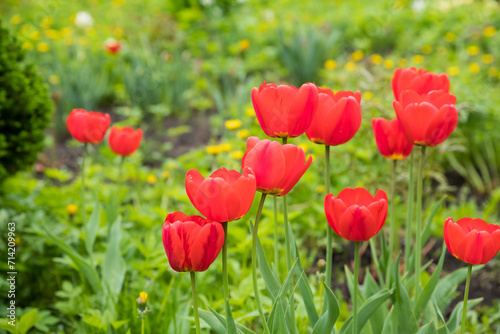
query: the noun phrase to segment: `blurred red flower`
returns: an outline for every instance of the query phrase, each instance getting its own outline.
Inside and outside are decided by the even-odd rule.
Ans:
[[[278,142],[266,139],[262,140],[256,137],[249,137],[247,140],[247,149],[242,159],[242,167],[245,168],[249,167],[253,170],[257,184],[257,190],[263,193],[279,196],[284,196],[292,189],[305,172],[310,165],[312,161],[311,157],[305,162],[305,154],[302,148],[289,144],[282,145]]]
[[[108,38],[105,42],[104,44],[105,48],[109,53],[114,54],[118,53],[119,52],[121,48],[121,44],[116,40],[113,38]]]
[[[414,146],[407,140],[405,132],[396,118],[390,121],[383,118],[374,118],[372,121],[372,127],[376,141],[377,148],[382,155],[387,158],[393,160],[399,160],[407,158],[410,154]]]
[[[264,132],[271,137],[296,137],[304,133],[310,125],[313,115],[317,108],[318,104],[318,91],[316,86],[311,83],[304,84],[299,89],[291,85],[283,85],[267,84],[265,82],[258,88],[253,88],[251,95],[252,101],[258,121]]]
[[[224,230],[220,223],[211,221],[198,216],[187,216],[181,212],[173,212],[168,214],[163,225],[162,236],[164,248],[171,267],[176,271],[180,272],[191,271],[205,271],[214,261],[217,257],[224,243]]]
[[[99,143],[103,140],[111,121],[109,114],[104,114],[99,112],[87,111],[83,109],[73,109],[69,115],[66,122],[69,133],[77,140],[82,143]]]
[[[473,264],[484,264],[488,262],[497,254],[500,249],[500,226],[493,224],[489,224],[481,219],[464,218],[460,219],[455,223],[450,216],[444,223],[444,238],[448,249],[453,256],[466,263]]]
[[[366,241],[373,237],[382,227],[386,219],[388,205],[387,194],[382,190],[378,190],[373,197],[365,188],[346,188],[339,193],[337,197],[332,194],[326,195],[324,206],[327,220],[332,229],[340,236],[348,240],[355,241]]]
[[[113,126],[110,132],[108,139],[109,144],[112,151],[117,154],[123,156],[128,156],[134,153],[139,147],[142,139],[143,133],[141,129],[133,130],[133,128],[129,127],[118,128],[117,126]]]

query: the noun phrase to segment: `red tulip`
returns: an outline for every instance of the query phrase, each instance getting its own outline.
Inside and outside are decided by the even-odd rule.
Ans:
[[[382,227],[386,218],[388,206],[387,194],[382,190],[378,190],[373,197],[368,191],[363,188],[346,188],[339,193],[336,198],[331,194],[326,195],[324,206],[327,220],[332,229],[340,236],[348,240],[355,241],[366,241],[373,237]]]
[[[108,140],[111,150],[115,153],[122,156],[128,156],[134,153],[139,147],[142,139],[143,133],[141,129],[134,130],[130,127],[124,127],[120,129],[115,125],[111,130]]]
[[[395,99],[399,101],[401,92],[408,90],[412,90],[419,94],[426,94],[432,91],[439,90],[447,92],[449,91],[449,80],[446,74],[435,74],[423,69],[417,69],[413,67],[411,68],[399,68],[395,70],[392,82],[392,87]]]
[[[493,224],[489,224],[481,219],[464,218],[460,219],[455,223],[450,216],[444,223],[444,238],[448,249],[453,256],[466,263],[473,264],[484,264],[490,261],[500,250],[500,226]]]
[[[115,54],[119,52],[121,48],[121,44],[116,40],[113,38],[109,38],[105,41],[104,45],[107,51],[112,54]]]
[[[164,248],[170,264],[173,269],[178,272],[193,271],[205,271],[214,261],[217,257],[224,243],[224,230],[220,223],[211,221],[198,216],[187,216],[181,212],[174,212],[167,215],[163,226],[162,235]]]
[[[318,108],[306,133],[307,137],[314,143],[334,146],[345,143],[351,139],[357,132],[361,124],[361,107],[360,109],[361,93],[358,91],[355,93],[348,91],[340,91],[335,94],[330,89],[324,88],[318,88],[319,96],[319,101]]]
[[[240,218],[246,214],[250,208],[256,191],[256,179],[249,168],[243,168],[243,175],[234,170],[228,170],[223,168],[215,171],[206,179],[202,176],[198,170],[194,169],[189,170],[186,175],[185,184],[187,194],[192,203],[200,213],[209,219],[220,222],[226,222],[235,220]]]
[[[111,121],[109,114],[105,114],[91,111],[89,112],[83,109],[73,109],[66,121],[68,130],[75,139],[82,143],[99,143],[103,140]]]
[[[444,141],[454,130],[458,122],[458,114],[454,104],[456,100],[455,96],[449,93],[441,91],[434,91],[428,94],[420,95],[413,91],[406,91],[400,94],[400,101],[394,100],[393,104],[398,120],[404,129],[408,140],[415,145],[435,146]]]
[[[305,172],[312,162],[311,156],[305,163],[305,154],[302,148],[289,144],[282,145],[278,142],[266,139],[260,140],[256,137],[249,137],[247,140],[247,149],[242,159],[242,164],[243,168],[249,167],[253,170],[257,184],[257,190],[263,193],[278,196],[284,196],[291,190]]]
[[[307,83],[301,86],[300,89],[290,85],[282,85],[278,86],[264,82],[259,88],[253,88],[251,96],[258,121],[266,135],[273,137],[296,137],[304,133],[310,125],[313,114],[316,110],[318,105],[318,91],[316,86],[311,83]]]
[[[407,158],[412,151],[413,145],[407,140],[405,132],[396,118],[390,121],[383,118],[378,118],[376,119],[372,119],[372,128],[375,136],[377,147],[380,153],[385,157],[392,160],[399,160]]]

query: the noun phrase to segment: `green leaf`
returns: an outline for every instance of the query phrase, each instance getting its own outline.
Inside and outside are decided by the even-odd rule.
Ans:
[[[205,312],[209,315],[205,315],[208,319],[210,321],[208,321],[204,319],[210,326],[213,329],[217,332],[220,332],[217,330],[221,328],[223,329],[223,333],[227,333],[226,330],[226,320],[224,317],[214,310],[209,306],[208,306],[212,314],[208,313],[208,312],[201,309],[199,309],[199,314],[201,318],[201,312]],[[235,323],[239,333],[240,332],[247,334],[256,334],[253,331],[238,323]],[[219,322],[219,325],[216,324],[214,328],[211,324],[212,323],[214,319],[213,318]]]
[[[422,235],[422,245],[425,245],[426,242],[429,237],[433,219],[438,209],[444,201],[445,200],[447,196],[445,194],[439,201],[434,204],[424,226],[424,229]]]
[[[129,322],[129,320],[118,320],[120,321],[115,321],[111,322],[111,326],[115,329],[118,329]]]
[[[82,274],[88,281],[93,289],[95,293],[101,292],[101,286],[98,274],[94,268],[81,256],[70,246],[60,239],[52,234],[43,223],[42,225],[44,230],[46,234],[65,254],[69,256],[72,261],[74,262],[78,269]]]
[[[401,280],[399,273],[399,263],[400,257],[399,255],[395,263],[394,273],[396,289],[396,295],[395,311],[398,321],[398,327],[397,329],[399,333],[416,333],[418,329],[417,323],[412,307],[408,293],[405,288]]]
[[[215,314],[219,314],[209,307],[212,312],[212,313],[206,311],[202,309],[199,309],[199,314],[200,318],[206,322],[216,333],[223,334],[227,333],[225,325],[225,318],[224,321],[224,326],[222,323],[215,315]],[[223,317],[219,315],[221,318]]]
[[[24,314],[20,319],[18,324],[16,324],[17,328],[17,333],[21,334],[25,334],[26,333],[38,322],[43,319],[43,316],[42,316],[38,314],[38,309],[34,309]]]
[[[445,243],[443,242],[441,255],[437,266],[434,272],[428,282],[423,289],[416,303],[415,308],[415,315],[418,319],[421,313],[424,309],[431,297],[439,281],[439,279],[443,265],[444,261],[444,257],[446,252]]]
[[[225,300],[226,308],[226,321],[227,325],[228,333],[233,334],[237,334],[235,322],[232,314],[230,305],[228,299]]]
[[[8,323],[8,322],[12,320],[8,319],[0,319],[0,329],[2,329],[6,330],[11,333],[16,333],[16,326],[13,326]]]
[[[88,314],[83,317],[83,322],[93,327],[98,328],[102,330],[105,330],[107,326],[101,320],[97,315],[93,314]]]
[[[433,321],[432,321],[427,324],[423,326],[418,330],[417,334],[436,334],[437,332]]]
[[[121,291],[126,272],[126,263],[122,256],[120,248],[121,236],[121,220],[119,217],[110,228],[110,238],[108,248],[101,266],[101,271],[104,285],[115,295],[118,295]]]
[[[390,310],[386,318],[385,317],[383,328],[381,332],[379,333],[390,334],[394,333],[394,326],[393,326],[395,318],[394,317],[394,305],[392,305]]]
[[[460,301],[454,308],[446,325],[447,329],[452,333],[454,332],[460,327],[461,323],[461,318],[463,310],[463,301]],[[468,301],[467,308],[468,311],[480,303],[483,299],[484,298],[475,298],[477,299],[472,299]],[[439,329],[438,333],[440,334],[442,333],[446,333],[446,331],[443,327]]]
[[[298,261],[295,261],[287,275],[283,283],[280,287],[278,295],[274,302],[268,319],[268,323],[275,323],[276,319],[274,318],[276,317],[278,321],[282,321],[280,318],[286,319],[287,328],[291,331],[290,327],[295,327],[295,319],[291,319],[291,314],[289,310],[289,304],[285,297],[287,291],[287,287],[290,283],[292,279],[294,270],[298,264]],[[279,311],[277,310],[281,311],[281,317],[275,313]],[[275,332],[274,328],[270,329],[273,332]]]
[[[387,311],[384,307],[380,307],[375,311],[373,316],[370,319],[370,323],[373,333],[382,333],[384,323],[384,319],[385,319],[387,315]],[[363,287],[364,297],[365,300],[380,291],[380,286],[376,283],[369,270],[367,270],[365,276]]]
[[[100,208],[99,201],[96,201],[93,211],[90,218],[85,227],[86,232],[86,236],[85,243],[87,252],[89,255],[92,254],[93,250],[94,243],[96,238],[97,231],[99,226],[101,209]]]
[[[358,313],[358,331],[362,332],[361,331],[366,323],[370,318],[376,309],[386,301],[393,294],[393,290],[383,289],[376,294],[370,297],[361,307]],[[351,328],[352,318],[352,314],[346,321],[340,330],[338,334],[348,334],[352,332],[352,326]]]
[[[313,334],[322,334],[331,333],[337,319],[340,313],[339,303],[334,294],[328,286],[323,282],[323,284],[325,291],[325,298],[327,298],[327,305],[328,309],[323,314],[317,322],[313,329]]]

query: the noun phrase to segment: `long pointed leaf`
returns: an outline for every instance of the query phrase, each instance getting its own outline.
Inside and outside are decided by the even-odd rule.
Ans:
[[[322,315],[316,324],[313,329],[313,334],[326,334],[331,333],[335,323],[340,313],[340,309],[339,306],[338,301],[334,294],[328,286],[324,283],[323,283],[325,291],[325,295],[327,299],[327,304],[328,308],[326,312]]]
[[[93,211],[88,222],[87,222],[85,230],[86,230],[85,241],[86,248],[88,255],[92,254],[97,232],[99,226],[101,209],[98,201],[96,201]]]
[[[118,295],[121,291],[125,277],[126,271],[126,264],[121,253],[120,245],[122,232],[121,227],[121,219],[118,218],[111,227],[109,244],[101,267],[102,271],[103,282],[108,289],[115,295]]]
[[[446,253],[445,244],[443,243],[441,255],[437,266],[434,272],[426,285],[423,289],[416,303],[415,308],[415,316],[418,318],[420,314],[427,304],[431,297],[438,283],[441,272],[443,266],[445,253]]]
[[[395,270],[394,274],[396,287],[396,291],[395,298],[396,296],[395,312],[397,316],[398,322],[398,333],[416,333],[418,329],[417,321],[416,321],[410,300],[408,293],[405,288],[401,280],[399,273],[399,261],[400,257],[398,256],[394,270]]]

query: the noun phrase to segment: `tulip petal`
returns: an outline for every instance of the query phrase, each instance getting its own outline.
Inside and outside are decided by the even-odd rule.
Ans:
[[[445,105],[434,115],[429,115],[431,121],[427,126],[425,134],[425,144],[429,146],[434,146],[439,144],[449,137],[454,130],[458,122],[458,114],[455,105]]]

